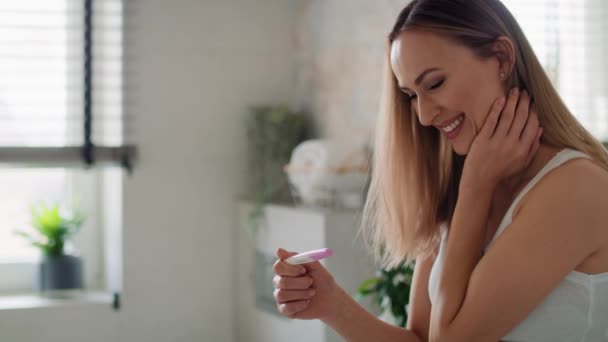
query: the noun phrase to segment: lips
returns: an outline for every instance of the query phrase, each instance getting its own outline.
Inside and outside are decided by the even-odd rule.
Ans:
[[[446,132],[445,130],[449,128],[451,129],[455,128],[457,124],[461,123],[464,119],[464,113],[462,113],[457,116],[441,124],[436,126],[439,129],[444,132]]]
[[[444,126],[441,130],[441,131],[447,138],[451,140],[456,138],[460,133],[464,125],[464,114],[460,114],[456,119]]]
[[[449,120],[445,121],[439,125],[436,125],[437,129],[438,129],[444,134],[445,134],[448,139],[452,139],[456,138],[462,129],[463,124],[464,120],[464,113],[460,113],[460,114],[454,117]]]

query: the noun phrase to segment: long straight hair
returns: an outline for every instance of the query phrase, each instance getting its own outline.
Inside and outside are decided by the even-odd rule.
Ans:
[[[377,260],[385,267],[393,267],[403,262],[409,263],[419,256],[425,257],[435,253],[443,230],[448,228],[454,213],[464,159],[453,151],[449,143],[435,128],[422,126],[413,112],[411,103],[399,88],[397,80],[390,67],[390,51],[393,41],[404,31],[415,29],[431,31],[449,38],[469,48],[480,58],[489,58],[495,55],[491,48],[498,37],[505,36],[511,39],[515,47],[515,68],[506,83],[507,88],[516,87],[526,89],[534,100],[543,132],[542,140],[545,145],[561,148],[570,148],[587,153],[602,167],[608,171],[608,155],[604,146],[578,122],[565,105],[546,74],[519,25],[504,5],[499,0],[413,0],[401,11],[387,40],[384,67],[384,81],[376,130],[371,176],[366,202],[362,214],[361,232],[369,243]]]

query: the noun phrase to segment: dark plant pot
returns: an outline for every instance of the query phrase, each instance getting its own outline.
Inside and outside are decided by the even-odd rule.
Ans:
[[[41,292],[52,290],[83,289],[82,272],[82,262],[79,257],[71,255],[60,255],[58,256],[44,256],[38,266],[37,281],[37,290]]]

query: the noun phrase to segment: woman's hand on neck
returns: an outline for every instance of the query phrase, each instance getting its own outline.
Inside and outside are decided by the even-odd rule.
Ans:
[[[496,194],[500,196],[514,196],[531,180],[558,150],[558,149],[545,145],[542,142],[535,156],[528,167],[520,172],[502,181],[497,188]]]

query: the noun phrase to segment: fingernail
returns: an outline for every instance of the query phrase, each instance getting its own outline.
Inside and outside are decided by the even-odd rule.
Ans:
[[[300,268],[299,272],[301,273],[299,274],[302,274],[306,273],[306,269],[304,268]]]
[[[504,105],[505,101],[505,97],[503,96],[501,97],[500,97],[498,101],[498,105],[500,106]]]
[[[519,90],[517,87],[515,89],[514,87],[511,91],[511,95],[513,95],[513,96],[518,94]]]

